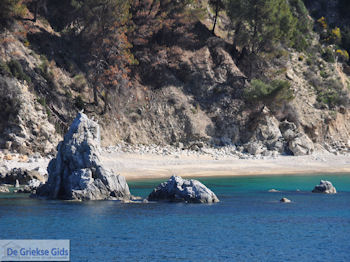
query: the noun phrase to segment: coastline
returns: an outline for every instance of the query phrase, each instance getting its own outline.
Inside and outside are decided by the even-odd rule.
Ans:
[[[330,173],[335,174],[350,173],[350,156],[346,155],[335,155],[329,154],[301,156],[286,156],[268,157],[260,159],[238,159],[234,157],[223,157],[218,159],[214,159],[205,155],[189,156],[185,155],[179,156],[162,156],[151,154],[123,153],[111,153],[103,155],[103,163],[109,168],[123,175],[129,180],[166,179],[175,174],[186,178],[197,177],[216,177],[239,176],[258,176],[281,175],[293,175]]]
[[[115,173],[123,175],[128,181],[136,180],[167,179],[174,174],[187,178],[214,177],[243,176],[270,176],[314,174],[324,174],[322,173],[335,174],[350,173],[350,154],[342,155],[326,154],[322,153],[303,156],[259,156],[245,155],[243,158],[236,155],[228,154],[217,155],[187,150],[167,151],[167,153],[160,153],[144,152],[141,150],[119,150],[102,149],[101,160],[105,168],[112,169]],[[31,170],[39,167],[44,173],[50,160],[49,158],[42,158],[31,161],[24,162],[14,158],[13,160],[3,161],[0,165],[4,165],[7,169],[20,168]]]

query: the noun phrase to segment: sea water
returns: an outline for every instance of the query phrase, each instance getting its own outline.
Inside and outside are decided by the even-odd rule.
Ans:
[[[307,176],[271,176],[211,178],[198,179],[215,192],[220,199],[220,203],[210,205],[202,204],[169,203],[125,204],[113,201],[70,202],[66,201],[47,201],[30,199],[25,196],[6,194],[0,194],[0,239],[71,239],[71,261],[309,261],[350,261],[350,175],[335,175],[326,174]],[[146,197],[161,180],[129,181],[131,192],[135,195]],[[320,179],[330,180],[338,190],[337,195],[327,195],[310,193],[314,186],[319,183]],[[292,203],[279,203],[281,197],[287,197]],[[275,193],[267,192],[270,188],[282,191]]]

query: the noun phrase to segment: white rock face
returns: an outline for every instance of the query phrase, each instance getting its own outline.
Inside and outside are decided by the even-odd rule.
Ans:
[[[50,161],[48,168],[49,179],[47,183],[37,189],[37,196],[42,197],[47,197],[51,199],[95,200],[113,199],[126,200],[131,198],[129,188],[123,176],[114,174],[110,171],[103,168],[99,159],[100,151],[100,132],[99,125],[95,122],[91,120],[83,113],[78,113],[63,141],[59,143],[57,150],[57,156]]]
[[[215,194],[203,184],[196,180],[189,180],[183,179],[179,176],[173,176],[166,182],[161,183],[158,187],[154,189],[148,197],[148,201],[155,201],[164,200],[178,202],[182,201],[192,203],[212,203],[219,202],[219,200]]]
[[[308,155],[312,154],[313,151],[314,153],[314,145],[310,138],[306,135],[301,133],[299,133],[294,139],[289,142],[289,148],[293,153],[296,156]]]
[[[316,185],[314,189],[311,191],[314,193],[334,194],[335,194],[337,193],[336,189],[332,184],[330,181],[327,181],[321,180],[319,185]]]
[[[35,189],[39,187],[42,183],[38,180],[37,179],[33,179],[29,181],[28,185],[31,189]]]

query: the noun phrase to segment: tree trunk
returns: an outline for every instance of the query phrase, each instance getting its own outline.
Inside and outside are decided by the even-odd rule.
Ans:
[[[217,0],[216,3],[215,17],[213,26],[212,30],[212,34],[215,35],[215,29],[217,22],[218,13],[219,9],[219,0]]]
[[[34,3],[34,17],[33,22],[36,22],[37,20],[38,8],[38,4],[39,0],[36,0]]]
[[[99,105],[98,98],[98,92],[96,84],[95,84],[93,88],[94,102],[95,106],[98,106]]]
[[[233,45],[236,50],[238,50],[238,47],[237,38],[240,33],[242,25],[242,22],[240,21],[238,22],[237,23],[235,27],[234,37],[233,41]]]
[[[106,114],[107,112],[110,108],[109,101],[109,97],[108,99],[109,95],[109,91],[107,90],[105,90],[104,103],[104,108],[102,112],[102,115]]]

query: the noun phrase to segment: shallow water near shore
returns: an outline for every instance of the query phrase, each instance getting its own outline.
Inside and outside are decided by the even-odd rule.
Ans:
[[[350,261],[350,174],[299,176],[269,176],[202,178],[198,179],[215,192],[222,202],[209,205],[174,203],[124,204],[113,201],[87,202],[47,201],[30,199],[9,194],[0,194],[0,239],[71,239],[71,261]],[[129,181],[132,194],[146,197],[154,187],[165,180]],[[321,179],[330,180],[340,193],[334,195],[314,194],[310,192]],[[292,203],[286,204],[278,203],[283,196],[291,199]],[[272,188],[282,191],[274,194],[267,191]]]

